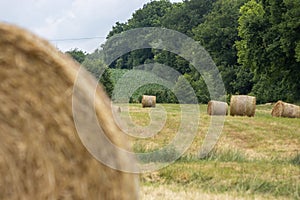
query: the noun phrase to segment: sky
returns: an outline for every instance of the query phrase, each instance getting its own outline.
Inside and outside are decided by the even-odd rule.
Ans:
[[[90,53],[99,48],[101,44],[105,42],[105,38],[116,22],[125,22],[131,17],[135,10],[139,9],[146,3],[150,2],[152,0],[0,0],[0,21],[17,25],[26,29],[50,41],[55,46],[62,51],[66,51],[72,49],[77,48]],[[180,2],[183,0],[171,0],[171,2]]]

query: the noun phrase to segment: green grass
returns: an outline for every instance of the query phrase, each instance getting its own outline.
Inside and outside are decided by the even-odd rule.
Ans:
[[[243,194],[266,194],[271,195],[277,198],[284,197],[288,197],[296,199],[299,198],[299,170],[297,166],[281,163],[282,164],[262,161],[256,162],[238,162],[204,161],[180,162],[180,161],[159,171],[159,175],[160,179],[158,181],[162,184],[176,184],[185,187],[198,188],[202,190],[214,193],[235,192]]]
[[[210,117],[206,113],[206,105],[200,105],[200,112],[201,110],[199,130],[188,150],[174,163],[158,171],[141,175],[141,184],[147,186],[165,185],[174,188],[185,188],[185,190],[192,190],[203,191],[215,194],[232,193],[236,194],[240,197],[252,199],[256,195],[265,197],[271,199],[300,199],[300,119],[278,118],[273,118],[270,113],[273,106],[261,105],[257,106],[255,117],[235,117],[227,116],[225,120],[223,131],[218,143],[213,150],[207,157],[200,159],[197,157],[210,122]],[[139,139],[133,138],[134,148],[135,152],[149,152],[154,151],[163,147],[172,141],[179,127],[181,114],[179,105],[174,104],[162,104],[167,113],[167,119],[162,129],[155,135],[146,139]],[[130,115],[135,123],[141,125],[146,126],[151,122],[149,113],[152,109],[143,109],[137,103],[130,106]],[[177,155],[175,151],[165,151],[160,156]],[[152,158],[144,162],[159,162],[159,158]]]
[[[300,154],[295,155],[297,156],[291,158],[290,163],[294,165],[299,165],[300,168]]]

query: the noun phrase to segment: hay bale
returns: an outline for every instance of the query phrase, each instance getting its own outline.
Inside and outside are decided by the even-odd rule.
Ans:
[[[227,115],[228,113],[228,104],[225,102],[223,102],[211,100],[211,102],[210,100],[208,104],[207,111],[208,115]]]
[[[142,98],[142,105],[143,109],[145,107],[155,107],[156,105],[156,96],[143,95]]]
[[[77,134],[73,117],[72,108],[73,86],[80,67],[68,57],[59,52],[47,42],[24,30],[10,25],[0,23],[0,104],[0,178],[0,198],[13,200],[20,199],[138,199],[138,176],[114,170],[98,162],[87,150],[83,145]],[[109,100],[100,86],[96,91],[95,96],[96,100],[95,107],[99,123],[105,134],[116,146],[127,148],[129,146],[125,137],[114,123]],[[105,146],[101,146],[101,141],[97,141],[98,146],[102,153],[119,165],[134,165],[134,158],[122,157],[116,152],[112,152]],[[92,84],[97,82],[86,72],[79,89],[83,96],[75,96],[75,100],[80,101],[85,98],[85,89],[94,89]],[[80,113],[87,119],[91,118],[90,113]]]
[[[282,101],[278,101],[274,106],[271,113],[273,117],[281,117],[296,118],[300,118],[300,106],[295,105],[287,103]]]
[[[230,106],[230,115],[233,116],[237,115],[238,116],[247,116],[252,117],[255,115],[256,105],[256,98],[251,96],[243,95],[234,95],[231,97]]]

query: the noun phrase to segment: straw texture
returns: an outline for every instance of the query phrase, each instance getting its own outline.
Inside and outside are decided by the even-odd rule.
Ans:
[[[156,105],[156,96],[143,95],[142,98],[142,105],[143,109],[145,107],[155,107]]]
[[[227,115],[228,113],[228,104],[225,102],[223,102],[211,100],[212,101],[209,101],[207,109],[207,114],[210,115]]]
[[[271,113],[273,117],[281,117],[296,118],[300,118],[300,106],[295,105],[287,103],[282,101],[278,101],[274,106]]]
[[[92,157],[82,144],[76,132],[72,111],[73,87],[79,68],[70,58],[59,52],[47,42],[24,30],[11,25],[0,23],[0,104],[0,191],[0,199],[109,199],[138,199],[138,176],[117,171],[105,166]],[[128,142],[114,123],[109,100],[100,86],[95,93],[95,106],[99,124],[107,137],[115,144],[121,147],[128,148]],[[110,151],[105,146],[101,146],[101,140],[99,144],[103,154],[120,165],[133,165],[134,160],[130,158],[122,158],[115,152]],[[79,90],[83,94],[74,98],[84,103],[85,88],[91,87],[94,80],[87,72]],[[90,114],[82,113],[88,119]]]
[[[255,115],[256,105],[256,98],[251,96],[243,95],[234,95],[231,97],[230,106],[230,115],[233,116],[247,116],[252,117]]]

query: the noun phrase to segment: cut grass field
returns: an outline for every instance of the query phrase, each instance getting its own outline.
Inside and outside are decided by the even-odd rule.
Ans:
[[[141,182],[141,198],[144,199],[300,199],[300,119],[278,118],[271,117],[271,112],[272,106],[268,105],[258,105],[256,111],[255,117],[236,117],[226,116],[222,134],[216,146],[209,156],[203,159],[197,157],[206,133],[208,129],[211,117],[206,114],[207,105],[200,105],[200,122],[198,131],[192,143],[189,148],[178,160],[166,167],[151,173],[141,174],[140,178]],[[176,134],[180,125],[181,113],[180,106],[175,104],[160,104],[166,112],[167,117],[164,126],[158,133],[147,139],[140,139],[132,138],[133,143],[133,147],[136,152],[151,152],[164,146],[170,142]],[[150,113],[152,108],[141,108],[141,104],[131,104],[129,107],[129,113],[132,120],[136,125],[143,126],[147,126],[151,121]]]

